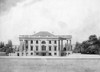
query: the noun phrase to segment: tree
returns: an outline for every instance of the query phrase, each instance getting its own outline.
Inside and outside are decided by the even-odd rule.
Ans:
[[[12,53],[13,52],[13,48],[9,48],[6,50],[6,54]]]
[[[4,52],[4,50],[3,50],[5,46],[4,43],[5,42],[0,42],[0,52]]]
[[[81,49],[81,43],[78,42],[77,41],[74,49],[73,52],[76,53],[80,53]]]
[[[81,45],[81,53],[86,54],[87,52],[87,50],[90,44],[88,40],[87,41],[83,41]]]
[[[8,40],[8,45],[7,43],[8,47],[12,47],[12,41],[10,40]]]
[[[14,49],[12,47],[12,41],[10,40],[7,41],[9,42],[5,45],[4,46],[4,42],[0,42],[0,52],[6,52],[7,55],[10,53],[14,52]]]
[[[76,44],[74,51],[76,51],[78,53],[79,52],[85,54],[100,54],[100,38],[96,38],[98,37],[95,35],[90,35],[88,40],[82,42],[81,44],[77,43]]]
[[[13,51],[12,45],[12,41],[10,40],[8,40],[8,44],[6,44],[6,54],[12,53]]]
[[[0,42],[0,48],[3,48],[4,46],[4,42]]]
[[[96,35],[90,35],[89,38],[89,42],[92,44],[96,44],[98,41],[98,39]]]
[[[90,41],[97,41],[98,40],[96,35],[90,35],[89,38]]]

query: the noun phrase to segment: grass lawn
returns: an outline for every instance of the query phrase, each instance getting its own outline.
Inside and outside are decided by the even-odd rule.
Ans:
[[[89,59],[89,58],[87,59],[83,58],[85,59],[79,58],[0,58],[0,72],[100,72],[100,59]]]

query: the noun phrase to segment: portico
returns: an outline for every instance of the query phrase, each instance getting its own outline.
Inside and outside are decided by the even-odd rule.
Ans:
[[[66,43],[65,46],[66,50],[64,51],[68,50],[69,46],[71,51],[72,50],[71,43],[71,39],[69,39],[66,37],[59,37],[58,40],[59,38],[58,43],[59,51],[59,55],[61,55],[61,52],[65,50],[62,49],[64,49],[63,44],[64,44],[63,42],[65,39]]]

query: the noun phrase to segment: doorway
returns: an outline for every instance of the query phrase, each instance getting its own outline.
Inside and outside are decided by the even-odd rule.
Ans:
[[[42,56],[46,56],[46,53],[42,53]]]

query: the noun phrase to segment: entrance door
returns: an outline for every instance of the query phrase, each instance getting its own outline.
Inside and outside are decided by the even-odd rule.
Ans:
[[[42,56],[46,56],[46,53],[42,53]]]

